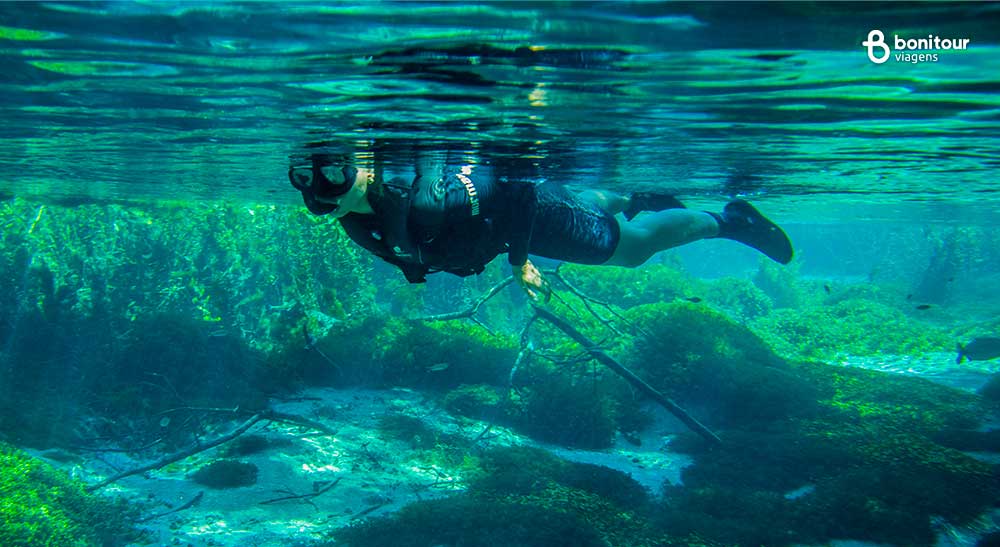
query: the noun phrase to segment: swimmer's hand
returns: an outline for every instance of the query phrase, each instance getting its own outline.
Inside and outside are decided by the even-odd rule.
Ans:
[[[519,272],[517,272],[516,279],[532,301],[539,302],[539,294],[544,294],[544,301],[548,303],[552,293],[548,281],[543,278],[539,270],[528,260],[520,268]]]

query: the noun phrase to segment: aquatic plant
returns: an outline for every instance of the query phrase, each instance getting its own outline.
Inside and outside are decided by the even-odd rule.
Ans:
[[[441,401],[445,409],[454,414],[481,420],[491,417],[500,410],[500,405],[503,399],[497,388],[493,386],[483,384],[467,385],[463,384],[445,394]]]
[[[379,435],[386,439],[402,441],[415,449],[432,449],[440,442],[450,440],[450,437],[445,435],[440,431],[434,428],[426,421],[416,417],[398,413],[392,413],[379,417],[377,429]]]
[[[429,323],[409,321],[390,317],[384,328],[373,334],[377,349],[370,364],[379,368],[382,385],[417,386],[434,390],[450,389],[462,384],[497,384],[505,382],[516,357],[516,347],[511,337],[490,334],[480,327],[455,321]]]
[[[480,460],[481,466],[467,493],[444,499],[413,503],[392,516],[368,520],[334,532],[338,545],[374,547],[391,546],[461,545],[472,546],[504,545],[523,547],[577,546],[662,547],[712,545],[693,536],[670,536],[654,530],[647,522],[648,493],[625,474],[604,467],[566,462],[541,450],[522,447],[510,447],[488,451]]]
[[[805,290],[800,286],[798,269],[801,263],[795,262],[789,265],[779,265],[769,260],[760,260],[758,269],[753,278],[753,283],[771,299],[775,308],[795,308],[808,301],[811,291]]]
[[[703,297],[706,302],[733,315],[737,320],[744,321],[752,320],[770,313],[774,307],[771,298],[750,281],[732,277],[725,277],[706,284]]]
[[[279,362],[273,357],[303,343],[302,328],[320,309],[338,321],[349,322],[378,310],[373,284],[356,282],[367,277],[372,260],[349,244],[336,222],[307,215],[301,208],[208,204],[141,206],[98,205],[52,206],[15,199],[0,204],[0,280],[8,290],[0,292],[2,308],[11,311],[10,320],[0,323],[0,340],[5,341],[0,370],[0,425],[9,438],[41,446],[64,441],[72,436],[74,424],[59,417],[76,416],[88,410],[106,414],[122,426],[142,420],[158,410],[205,400],[206,392],[219,404],[250,404],[259,392],[288,386],[266,381],[280,375],[263,373]],[[287,371],[298,362],[276,367]]]
[[[782,418],[793,411],[800,412],[815,408],[815,394],[813,386],[790,373],[789,365],[771,351],[763,341],[746,328],[735,323],[723,315],[706,307],[685,302],[642,306],[629,310],[628,317],[641,329],[635,340],[629,361],[632,370],[666,395],[685,405],[701,407],[712,413],[712,422],[725,424],[756,423]]]
[[[226,444],[220,451],[221,455],[227,458],[231,458],[245,456],[259,453],[267,450],[276,444],[266,436],[258,434],[246,434],[238,437]],[[287,440],[284,440],[278,444],[287,444]]]
[[[849,538],[901,545],[931,545],[935,539],[931,517],[943,516],[953,523],[966,523],[983,512],[1000,493],[1000,475],[994,467],[934,441],[952,431],[972,428],[986,411],[977,397],[917,378],[818,364],[794,363],[788,372],[813,386],[818,406],[802,412],[790,407],[784,420],[772,422],[765,428],[748,424],[723,432],[725,450],[711,449],[691,434],[679,435],[671,447],[695,455],[695,463],[681,472],[685,488],[667,486],[659,523],[672,529],[697,530],[720,542],[777,545],[824,542],[832,538]],[[775,526],[760,527],[762,508],[775,515],[764,520]]]
[[[0,443],[0,516],[0,545],[32,547],[37,546],[111,546],[141,540],[141,534],[131,527],[137,512],[121,501],[113,501],[85,493],[83,485],[38,459],[34,459],[8,445]]]
[[[867,300],[845,300],[831,306],[814,307],[797,310],[786,309],[778,310],[753,322],[752,328],[782,354],[800,358],[829,359],[842,355],[864,356],[884,353],[902,355],[911,355],[931,351],[951,351],[955,342],[942,330],[905,314],[898,309]]]
[[[703,293],[703,283],[683,272],[678,261],[672,265],[654,264],[637,269],[612,267],[598,268],[567,264],[559,270],[582,291],[592,297],[607,302],[612,302],[623,308],[630,308],[638,305],[671,301],[677,298],[696,296]]]
[[[589,380],[582,378],[577,381],[570,375],[557,372],[552,372],[537,377],[523,395],[521,411],[514,416],[513,421],[517,428],[537,439],[566,446],[585,448],[604,448],[611,445],[616,429],[614,401],[603,387],[608,380],[593,378]]]

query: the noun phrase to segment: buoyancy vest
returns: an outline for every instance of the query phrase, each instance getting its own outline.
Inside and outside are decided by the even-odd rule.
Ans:
[[[410,283],[423,283],[428,273],[443,271],[462,276],[481,273],[491,260],[507,250],[510,216],[504,207],[489,206],[495,199],[486,200],[486,207],[479,199],[483,197],[498,198],[492,175],[487,168],[477,166],[476,181],[465,174],[468,170],[448,167],[436,172],[413,175],[394,175],[384,172],[379,186],[371,191],[369,202],[374,212],[370,215],[349,214],[340,220],[348,236],[355,242],[386,261],[399,267]]]

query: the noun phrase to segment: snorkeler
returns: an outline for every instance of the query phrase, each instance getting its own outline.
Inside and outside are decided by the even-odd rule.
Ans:
[[[748,245],[783,265],[791,261],[794,250],[785,232],[742,199],[729,202],[721,213],[693,211],[668,194],[640,193],[624,196],[593,190],[574,196],[558,184],[500,180],[488,165],[419,165],[407,172],[393,172],[381,166],[370,169],[339,164],[328,156],[314,155],[307,166],[292,166],[289,170],[290,183],[301,192],[307,208],[314,214],[336,216],[351,239],[369,251],[401,269],[410,283],[422,283],[428,273],[443,271],[462,276],[479,274],[494,257],[506,252],[519,281],[533,299],[537,290],[546,290],[545,282],[527,254],[580,264],[637,267],[658,252],[706,238],[725,238]],[[643,210],[654,214],[638,216]]]

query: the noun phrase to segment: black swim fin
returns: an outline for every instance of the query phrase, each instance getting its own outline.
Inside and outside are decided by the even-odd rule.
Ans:
[[[640,213],[644,211],[655,212],[671,209],[675,209],[686,208],[684,204],[671,194],[652,192],[636,192],[629,195],[629,206],[622,212],[629,222]]]
[[[727,204],[722,214],[709,212],[717,221],[719,226],[719,233],[716,237],[737,241],[758,250],[773,260],[782,264],[788,264],[794,255],[791,243],[784,231],[747,202],[743,200],[734,200]]]

